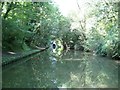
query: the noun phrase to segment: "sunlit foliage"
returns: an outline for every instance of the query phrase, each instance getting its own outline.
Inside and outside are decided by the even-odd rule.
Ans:
[[[81,9],[79,3],[77,3],[79,10],[79,12],[75,14],[74,11],[70,13],[69,17],[66,17],[62,15],[59,9],[52,1],[50,2],[3,2],[1,3],[2,11],[1,15],[2,19],[2,34],[3,46],[3,50],[9,50],[13,51],[24,50],[28,50],[31,48],[35,48],[35,46],[42,47],[50,46],[48,45],[49,41],[53,39],[54,37],[62,40],[62,43],[64,47],[64,49],[72,49],[86,51],[94,51],[98,54],[105,56],[115,57],[119,57],[120,59],[120,42],[118,37],[119,33],[118,22],[118,14],[120,11],[118,6],[119,6],[117,2],[103,0],[101,1],[97,1],[94,3],[92,2],[88,3],[87,2],[88,6],[86,6],[87,10],[85,15],[81,11]]]
[[[102,2],[101,1],[95,4],[96,8],[95,7],[94,12],[91,12],[91,14],[89,18],[94,18],[90,20],[94,22],[95,22],[93,26],[91,28],[89,33],[87,37],[89,37],[87,41],[87,43],[90,47],[91,48],[97,52],[97,53],[102,55],[104,56],[108,55],[107,56],[117,57],[120,56],[120,49],[118,48],[119,46],[119,40],[118,36],[119,32],[118,25],[118,4],[113,2],[104,2],[106,1]]]

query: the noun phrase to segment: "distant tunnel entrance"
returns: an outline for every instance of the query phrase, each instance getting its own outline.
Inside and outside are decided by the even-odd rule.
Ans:
[[[56,48],[56,44],[52,43],[54,44],[52,46],[54,50]]]

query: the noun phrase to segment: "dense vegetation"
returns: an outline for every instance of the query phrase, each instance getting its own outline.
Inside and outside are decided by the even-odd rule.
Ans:
[[[90,12],[81,20],[70,17],[66,17],[62,15],[57,6],[52,1],[50,2],[3,2],[1,3],[2,13],[1,15],[2,19],[2,47],[3,51],[9,51],[7,50],[14,51],[30,50],[31,48],[35,48],[36,46],[41,47],[45,47],[49,46],[49,41],[57,38],[62,41],[64,48],[65,49],[69,49],[68,48],[77,50],[88,51],[94,51],[98,54],[105,56],[109,56],[115,58],[120,58],[120,41],[118,35],[119,35],[119,31],[118,24],[120,22],[120,18],[118,21],[118,10],[120,13],[120,8],[118,4],[119,3],[109,2],[104,2],[98,3],[100,2],[94,3],[96,4],[89,3],[89,7],[94,7],[91,10],[87,9],[92,12]],[[79,23],[79,27],[75,28],[71,28],[71,25],[74,21],[74,23]],[[86,28],[86,23],[88,22],[93,22],[93,26],[90,28]],[[79,8],[79,3],[78,6]]]

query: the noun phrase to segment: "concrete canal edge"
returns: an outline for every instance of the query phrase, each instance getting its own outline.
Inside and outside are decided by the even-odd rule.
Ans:
[[[2,67],[7,66],[5,65],[11,64],[15,62],[20,61],[20,60],[31,56],[41,52],[47,49],[48,48],[46,48],[39,50],[40,49],[35,50],[27,51],[24,53],[17,55],[13,55],[9,56],[11,55],[8,56],[4,55],[6,56],[2,56]]]

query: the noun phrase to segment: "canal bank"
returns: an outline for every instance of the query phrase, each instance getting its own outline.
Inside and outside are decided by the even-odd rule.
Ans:
[[[5,66],[14,62],[16,62],[20,60],[31,56],[38,53],[43,51],[47,49],[48,48],[40,48],[42,49],[29,50],[30,51],[18,52],[6,52],[2,53],[2,66]]]

